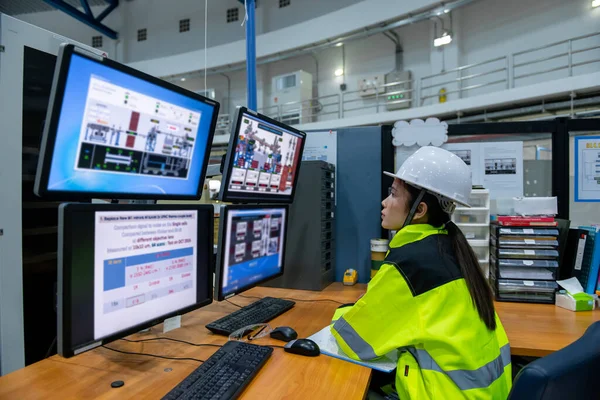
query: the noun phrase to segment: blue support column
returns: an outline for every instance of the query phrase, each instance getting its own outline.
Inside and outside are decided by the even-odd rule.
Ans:
[[[257,111],[257,98],[256,65],[256,45],[255,22],[255,8],[256,0],[246,0],[248,19],[246,23],[246,45],[247,67],[247,107],[252,110]]]

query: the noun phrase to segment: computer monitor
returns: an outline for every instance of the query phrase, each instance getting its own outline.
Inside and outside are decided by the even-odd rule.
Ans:
[[[241,106],[236,112],[232,127],[232,132],[223,172],[223,182],[219,196],[221,201],[236,202],[292,203],[299,172],[306,137],[305,133]]]
[[[111,60],[90,53],[71,45],[62,45],[59,53],[44,130],[35,182],[34,191],[38,196],[60,200],[99,198],[126,199],[200,199],[219,109],[219,103]]]
[[[288,209],[286,205],[231,205],[221,207],[219,237],[215,278],[215,299],[220,301],[245,291],[261,283],[282,275],[284,271],[284,263]]]
[[[62,204],[59,210],[58,276],[58,353],[66,358],[72,356],[162,322],[166,318],[185,313],[212,303],[212,278],[211,261],[213,257],[213,227],[214,209],[212,205],[159,205],[75,204]]]

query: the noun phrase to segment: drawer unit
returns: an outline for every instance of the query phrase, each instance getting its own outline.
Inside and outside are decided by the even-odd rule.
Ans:
[[[495,293],[496,300],[503,301],[554,303],[557,286],[556,282],[559,264],[559,231],[553,228],[507,227],[492,225],[490,229],[490,281]]]
[[[452,216],[452,220],[462,232],[475,253],[478,259],[480,266],[486,277],[489,275],[489,266],[488,262],[489,256],[489,247],[490,233],[489,229],[490,217],[490,206],[489,191],[485,189],[472,189],[468,203],[472,207],[457,207]]]
[[[290,208],[288,223],[288,233],[283,276],[264,284],[264,286],[309,290],[321,290],[330,284],[334,278],[336,249],[335,244],[335,166],[322,161],[303,161],[300,168],[297,188],[294,201]]]

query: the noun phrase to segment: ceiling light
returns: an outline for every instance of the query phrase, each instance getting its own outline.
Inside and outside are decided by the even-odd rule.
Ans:
[[[446,13],[446,14],[450,12],[450,9],[444,9],[444,13]]]
[[[341,47],[343,44],[343,42],[340,42],[335,45],[337,47]]]
[[[186,81],[186,79],[187,78],[183,77],[181,79],[182,83],[184,81]]]
[[[592,3],[592,8],[595,8],[600,7],[600,0],[593,0]]]
[[[440,11],[439,11],[435,14],[438,16],[439,16],[443,13]]]
[[[450,34],[448,33],[444,33],[441,37],[434,39],[434,45],[435,47],[439,47],[445,45],[446,45],[452,42],[452,38]]]
[[[344,70],[341,68],[334,70],[334,75],[337,77],[342,76],[344,74]]]

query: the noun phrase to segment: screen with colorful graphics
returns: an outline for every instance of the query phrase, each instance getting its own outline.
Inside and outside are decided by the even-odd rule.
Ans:
[[[238,114],[237,127],[232,134],[221,193],[221,199],[225,201],[246,200],[250,201],[255,200],[266,202],[292,202],[303,151],[305,137],[304,133],[260,115],[246,111]]]
[[[214,121],[218,112],[218,105],[190,92],[166,87],[167,83],[136,73],[115,62],[101,62],[73,51],[69,57],[59,56],[62,75],[55,82],[54,95],[46,124],[43,168],[38,168],[39,179],[36,177],[36,194],[48,196],[71,194],[82,197],[91,197],[91,192],[103,198],[197,198],[206,168],[214,131]]]
[[[221,213],[223,220],[220,232],[220,250],[215,283],[217,295],[220,299],[242,292],[261,282],[280,276],[283,272],[287,209],[285,206],[276,207],[258,206],[230,206],[225,213]]]

